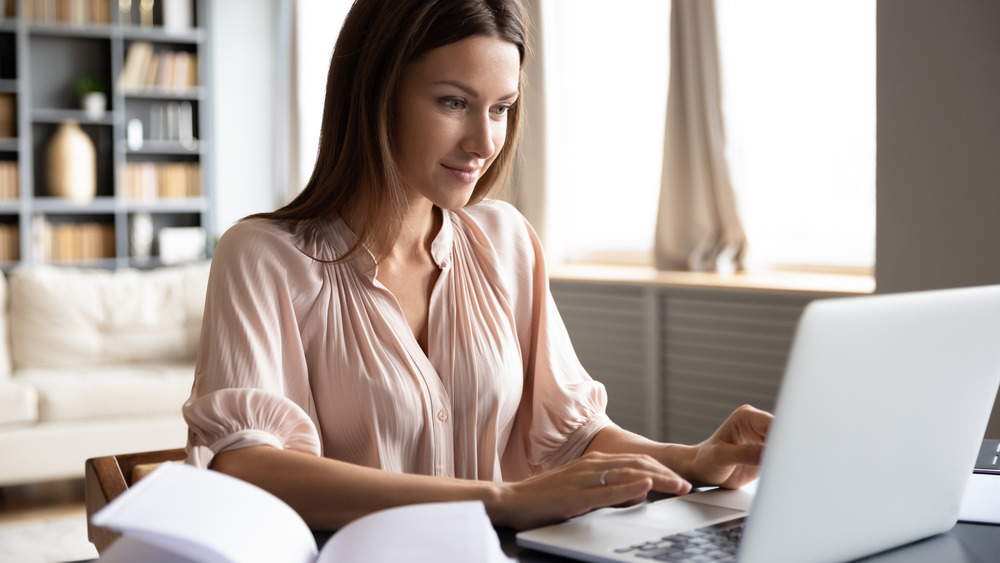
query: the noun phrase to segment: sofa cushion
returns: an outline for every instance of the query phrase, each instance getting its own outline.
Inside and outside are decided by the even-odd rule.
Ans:
[[[189,396],[193,382],[194,364],[145,364],[141,364],[63,369],[28,369],[17,372],[14,380],[33,386],[38,391],[38,418],[40,422],[140,416],[175,413],[179,415],[182,404]]]
[[[15,380],[0,380],[0,425],[33,423],[37,421],[38,413],[38,398],[36,390],[31,386]]]
[[[14,370],[29,368],[70,368],[136,362],[191,362],[195,357],[203,312],[209,267],[207,263],[147,271],[131,270],[92,270],[33,265],[14,270],[9,281],[11,356]]]

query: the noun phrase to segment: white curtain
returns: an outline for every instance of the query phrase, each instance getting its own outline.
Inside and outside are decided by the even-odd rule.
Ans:
[[[722,100],[714,0],[673,0],[671,13],[670,46],[671,57],[661,189],[654,247],[655,264],[660,269],[726,272],[741,269],[746,247],[746,237],[740,222],[725,156],[725,139],[722,115]]]
[[[521,108],[523,112],[519,155],[511,182],[503,195],[504,199],[515,205],[536,230],[542,241],[546,241],[546,193],[547,175],[546,156],[545,67],[542,49],[543,24],[540,0],[525,0],[524,4],[529,13],[530,21],[530,48],[525,67],[525,82],[522,86]]]
[[[300,151],[299,133],[300,111],[298,100],[299,87],[298,82],[298,47],[297,0],[276,2],[277,46],[274,92],[275,106],[282,114],[275,119],[274,128],[275,143],[274,192],[275,207],[280,207],[292,199],[301,189],[301,180],[297,164]]]
[[[288,62],[286,66],[279,65],[275,96],[279,102],[275,107],[286,108],[276,126],[275,136],[284,141],[275,145],[285,147],[286,153],[277,155],[275,190],[274,196],[279,206],[288,202],[300,192],[311,175],[317,154],[328,70],[335,42],[353,0],[277,0],[278,52],[275,60]]]

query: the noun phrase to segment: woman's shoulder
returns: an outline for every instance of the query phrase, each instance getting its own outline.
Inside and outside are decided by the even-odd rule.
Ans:
[[[248,218],[235,223],[220,237],[214,252],[213,262],[221,261],[234,265],[249,261],[262,265],[270,261],[286,262],[291,257],[297,254],[294,234],[285,226],[275,221],[261,218]]]
[[[475,204],[464,207],[463,211],[481,223],[500,224],[504,226],[521,225],[527,222],[522,214],[511,204],[501,200],[487,199]]]
[[[292,243],[292,235],[288,228],[272,220],[251,217],[239,221],[227,229],[219,240],[219,244],[236,245],[258,244],[264,242],[269,242],[273,244]]]
[[[534,263],[540,256],[540,245],[533,229],[523,215],[512,204],[499,200],[485,200],[462,209],[459,216],[476,228],[503,260],[510,260],[519,265]]]
[[[512,244],[531,247],[534,232],[526,219],[514,206],[507,202],[499,200],[486,200],[466,207],[461,210],[462,214],[477,225],[483,232],[488,239],[496,244],[503,243],[502,247]]]

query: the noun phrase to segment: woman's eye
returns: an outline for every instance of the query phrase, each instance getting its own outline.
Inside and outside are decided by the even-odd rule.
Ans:
[[[506,105],[496,107],[493,111],[495,116],[501,117],[506,115],[512,106]]]
[[[452,110],[461,110],[464,106],[464,101],[460,99],[446,99],[442,102],[446,108]]]

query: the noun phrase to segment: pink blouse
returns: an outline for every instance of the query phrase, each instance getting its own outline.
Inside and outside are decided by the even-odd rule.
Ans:
[[[393,295],[379,281],[373,256],[366,251],[346,263],[327,264],[306,255],[327,259],[340,255],[358,239],[341,219],[291,232],[275,223],[257,219],[235,224],[220,240],[213,259],[193,390],[182,411],[189,426],[188,462],[205,468],[220,451],[257,445],[285,448],[385,470],[486,480],[519,480],[579,457],[597,432],[611,423],[605,414],[606,397],[603,385],[591,379],[580,364],[550,294],[541,248],[533,230],[511,205],[488,201],[458,211],[444,211],[444,224],[432,244],[432,254],[441,272],[430,297],[428,353],[419,345]]]

